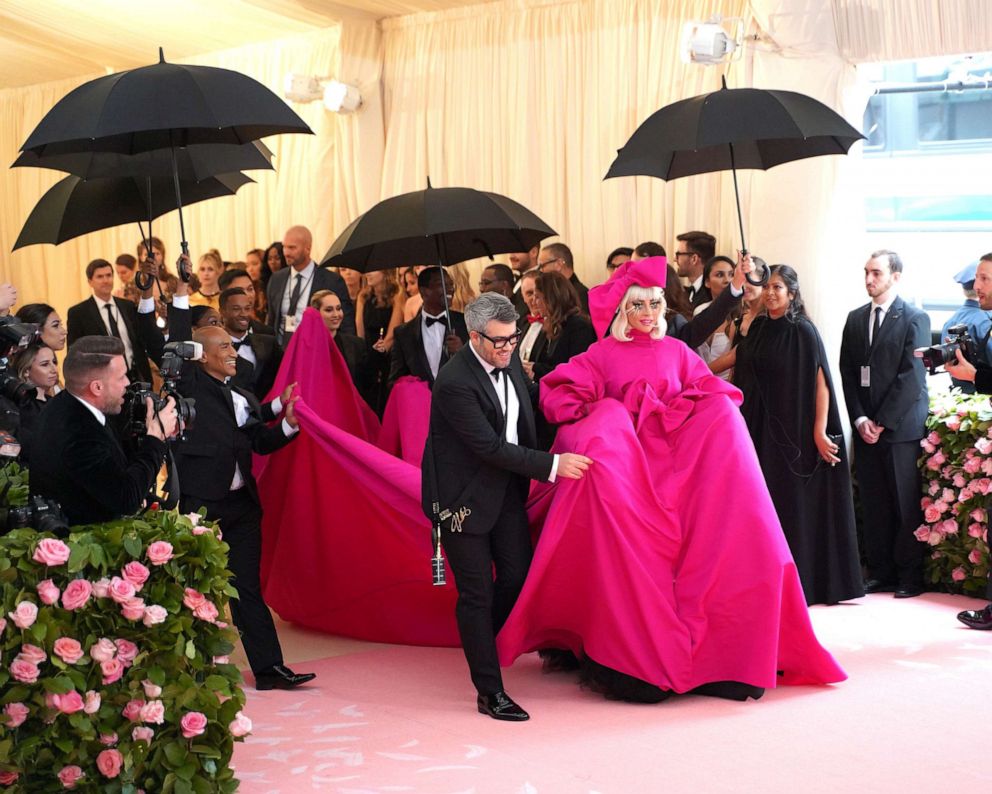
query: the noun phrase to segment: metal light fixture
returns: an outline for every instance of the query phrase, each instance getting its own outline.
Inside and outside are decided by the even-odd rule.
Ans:
[[[290,101],[304,103],[320,100],[323,96],[323,87],[321,79],[315,76],[296,74],[287,74],[284,81],[284,97]]]
[[[332,112],[343,113],[355,112],[362,104],[362,97],[357,87],[337,81],[330,81],[323,88],[323,101],[326,108]]]
[[[727,32],[722,26],[723,18],[716,16],[705,22],[691,21],[684,25],[680,42],[680,53],[682,62],[707,65],[725,63],[739,58],[742,51],[743,31],[743,18],[728,18],[726,22],[735,23],[733,34]]]

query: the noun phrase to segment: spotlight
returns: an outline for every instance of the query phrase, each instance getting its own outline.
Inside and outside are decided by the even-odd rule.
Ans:
[[[304,103],[319,100],[323,97],[323,87],[321,81],[318,77],[298,74],[287,74],[284,81],[284,97],[290,101]]]
[[[329,81],[323,89],[323,99],[325,107],[332,112],[345,113],[353,112],[361,106],[362,98],[358,88],[352,85],[336,81]]]
[[[727,22],[736,22],[736,29],[733,35],[727,33],[722,26],[722,17],[716,16],[705,22],[690,21],[683,26],[680,47],[681,60],[685,63],[692,63],[708,65],[726,62],[734,60],[734,54],[741,46],[743,34],[743,20],[739,18],[729,18]]]

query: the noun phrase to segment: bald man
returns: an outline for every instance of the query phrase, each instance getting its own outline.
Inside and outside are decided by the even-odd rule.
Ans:
[[[220,521],[225,541],[230,545],[229,564],[238,597],[230,602],[232,617],[239,631],[254,676],[256,689],[291,689],[314,678],[314,674],[297,674],[286,667],[270,612],[263,599],[259,575],[262,511],[252,470],[252,454],[270,454],[288,444],[298,431],[290,388],[269,405],[273,414],[284,414],[282,421],[270,428],[262,421],[262,408],[252,393],[227,383],[236,372],[238,356],[229,333],[224,328],[209,326],[197,329],[192,337],[204,347],[201,360],[185,364],[178,388],[184,396],[194,398],[197,416],[185,439],[173,445],[181,492],[180,508],[185,514],[205,508],[207,519]]]
[[[285,349],[293,333],[298,326],[312,294],[320,290],[331,290],[340,298],[344,312],[344,320],[340,330],[352,334],[356,333],[354,308],[345,283],[339,274],[326,268],[320,268],[311,256],[312,238],[310,230],[304,226],[293,226],[286,231],[283,237],[283,253],[288,265],[272,275],[267,286],[268,324],[273,330],[281,348]]]

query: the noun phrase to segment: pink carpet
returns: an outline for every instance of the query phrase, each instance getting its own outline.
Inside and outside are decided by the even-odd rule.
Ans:
[[[652,706],[615,703],[579,689],[572,674],[543,675],[535,655],[524,657],[504,674],[507,689],[533,716],[526,724],[499,723],[476,713],[465,664],[459,650],[390,646],[295,666],[318,673],[317,687],[291,692],[249,692],[246,710],[256,729],[233,757],[244,793],[294,794],[298,792],[505,792],[526,794],[556,792],[901,792],[985,790],[992,781],[992,770],[983,764],[987,710],[992,700],[992,634],[966,630],[954,618],[957,611],[983,604],[972,599],[932,594],[903,602],[880,594],[845,605],[810,610],[818,636],[850,675],[849,681],[832,687],[783,687],[745,704],[700,697],[685,697]],[[962,756],[979,762],[959,767]]]

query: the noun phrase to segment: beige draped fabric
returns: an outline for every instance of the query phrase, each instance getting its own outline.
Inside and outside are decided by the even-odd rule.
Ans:
[[[576,255],[576,270],[581,280],[592,285],[605,279],[605,258],[614,247],[653,240],[674,251],[676,233],[700,227],[717,235],[719,250],[729,252],[739,245],[730,175],[696,176],[667,183],[647,177],[602,180],[616,152],[645,118],[668,102],[719,88],[721,70],[682,65],[677,48],[682,25],[686,20],[745,14],[744,0],[599,0],[562,2],[512,0],[477,7],[391,19],[383,21],[386,142],[382,196],[423,188],[429,176],[434,186],[464,185],[502,193],[526,205],[557,230]]]

